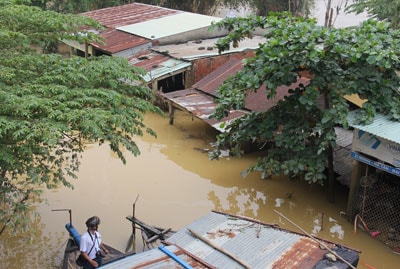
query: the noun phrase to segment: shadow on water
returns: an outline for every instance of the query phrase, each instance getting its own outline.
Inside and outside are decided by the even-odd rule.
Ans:
[[[362,251],[359,268],[368,268],[362,264],[368,264],[378,268],[396,268],[400,261],[400,257],[392,253],[391,249],[362,231],[355,234],[352,225],[340,213],[346,209],[346,189],[339,188],[336,197],[337,203],[328,203],[323,187],[297,181],[293,182],[283,177],[274,177],[268,180],[260,180],[259,175],[252,174],[244,178],[239,174],[256,160],[257,155],[253,154],[238,158],[225,158],[218,161],[210,161],[207,154],[201,149],[209,148],[215,137],[215,133],[208,125],[181,112],[177,112],[174,126],[168,125],[168,119],[153,115],[146,115],[146,123],[157,132],[158,138],[147,136],[136,139],[142,154],[135,158],[128,153],[126,166],[105,146],[89,145],[83,156],[77,181],[73,180],[74,190],[63,188],[46,191],[44,195],[48,202],[37,205],[37,209],[41,216],[34,225],[36,231],[31,239],[26,235],[15,235],[10,232],[0,240],[0,268],[58,268],[68,236],[64,226],[69,220],[68,212],[55,212],[51,209],[67,208],[72,210],[73,225],[82,233],[85,229],[84,223],[91,215],[98,215],[101,219],[100,231],[104,242],[124,252],[131,232],[131,224],[124,218],[132,213],[132,204],[139,194],[135,213],[137,217],[147,223],[176,230],[213,210],[217,210],[250,217],[269,223],[275,223],[287,229],[297,230],[272,210],[278,210],[308,232],[318,236]]]

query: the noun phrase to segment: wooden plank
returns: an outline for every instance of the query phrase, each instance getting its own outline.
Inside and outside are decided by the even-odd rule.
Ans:
[[[135,217],[129,216],[127,216],[126,219],[138,225],[142,228],[146,230],[148,233],[153,234],[159,234],[162,232],[156,228],[145,223],[141,221]]]

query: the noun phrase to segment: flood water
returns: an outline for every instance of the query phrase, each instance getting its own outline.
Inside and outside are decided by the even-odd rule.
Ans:
[[[253,174],[245,178],[239,174],[256,160],[257,155],[250,155],[240,158],[227,158],[216,161],[210,161],[202,149],[210,148],[209,143],[214,141],[215,132],[211,127],[183,112],[177,112],[174,126],[168,125],[168,119],[155,115],[146,115],[145,122],[157,132],[158,138],[147,136],[136,139],[142,154],[136,158],[128,154],[126,166],[105,146],[90,145],[84,154],[77,180],[73,180],[74,190],[63,188],[45,192],[46,203],[39,204],[36,209],[41,215],[40,221],[35,224],[36,231],[34,237],[22,236],[15,236],[9,233],[0,238],[0,268],[60,268],[64,249],[68,236],[64,226],[69,220],[68,212],[51,210],[56,209],[71,209],[73,224],[82,233],[85,229],[84,224],[87,218],[97,214],[101,219],[100,231],[104,242],[124,252],[131,232],[131,223],[124,218],[132,213],[132,204],[138,196],[135,215],[146,223],[175,230],[179,229],[213,210],[248,216],[269,223],[275,223],[285,228],[297,231],[291,224],[276,214],[274,210],[279,211],[309,233],[362,251],[358,268],[399,268],[400,257],[384,244],[361,231],[354,233],[352,224],[342,217],[340,212],[346,210],[346,189],[339,189],[336,195],[336,204],[328,203],[325,191],[319,186],[290,181],[282,177],[274,177],[268,180],[260,180],[259,175]],[[286,193],[293,193],[291,198],[287,197]]]

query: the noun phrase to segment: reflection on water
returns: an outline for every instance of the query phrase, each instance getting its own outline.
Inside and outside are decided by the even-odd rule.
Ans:
[[[192,118],[185,113],[177,112],[174,126],[168,125],[168,119],[153,115],[146,115],[146,123],[158,133],[158,139],[147,136],[136,139],[142,153],[139,157],[127,156],[126,166],[105,146],[90,145],[84,154],[78,180],[73,180],[74,190],[62,188],[45,192],[45,198],[49,201],[36,206],[42,217],[35,223],[36,231],[31,239],[26,235],[15,236],[10,231],[7,236],[0,238],[0,268],[25,268],[27,264],[31,268],[59,268],[68,234],[63,226],[70,220],[67,212],[52,211],[52,209],[68,208],[72,209],[73,225],[82,233],[85,229],[84,223],[91,215],[98,215],[101,219],[100,229],[104,242],[124,252],[131,232],[131,224],[124,218],[132,213],[132,204],[139,194],[135,214],[138,218],[147,223],[177,230],[213,210],[248,216],[269,223],[275,223],[287,229],[296,230],[290,223],[273,212],[275,208],[305,230],[319,237],[346,245],[362,251],[361,262],[380,268],[396,268],[400,258],[382,243],[363,232],[354,235],[352,225],[339,214],[346,209],[346,193],[342,189],[337,195],[338,201],[334,204],[328,203],[323,189],[318,186],[289,181],[288,179],[276,177],[269,180],[260,180],[258,174],[252,174],[244,179],[239,174],[257,159],[257,155],[249,155],[243,158],[226,158],[219,161],[210,161],[203,149],[208,149],[215,136],[214,131],[202,122]]]

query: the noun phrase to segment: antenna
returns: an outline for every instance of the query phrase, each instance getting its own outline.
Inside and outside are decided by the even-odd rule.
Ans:
[[[51,211],[68,211],[69,214],[70,224],[72,227],[72,210],[70,209],[54,209]]]

